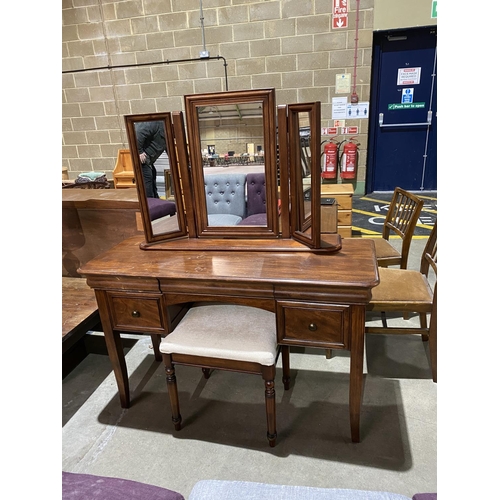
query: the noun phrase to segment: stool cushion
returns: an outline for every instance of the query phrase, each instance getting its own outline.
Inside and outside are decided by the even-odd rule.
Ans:
[[[72,473],[62,471],[62,500],[169,500],[185,500],[184,496],[177,492],[164,488],[130,480],[86,474]]]
[[[201,480],[195,484],[187,500],[314,500],[410,500],[409,497],[395,493],[375,491],[329,488],[324,488],[300,486],[267,484],[255,482],[214,480]]]
[[[228,304],[197,303],[191,307],[174,331],[165,337],[160,344],[160,352],[169,354],[173,353],[259,363],[266,366],[274,365],[277,356],[276,319],[274,313],[253,307]]]

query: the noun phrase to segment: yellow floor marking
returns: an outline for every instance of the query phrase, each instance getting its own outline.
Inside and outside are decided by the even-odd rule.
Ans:
[[[352,230],[354,231],[355,230],[368,235],[377,236],[381,237],[382,235],[382,234],[375,231],[370,230],[354,226],[352,226]]]
[[[379,203],[384,203],[382,204],[390,205],[391,201],[392,200],[382,200],[366,197],[362,197],[361,200],[366,201],[371,201]]]
[[[381,213],[377,213],[355,209],[353,207],[352,212],[355,213],[359,213],[359,214],[371,216],[384,218],[385,220],[385,214]]]

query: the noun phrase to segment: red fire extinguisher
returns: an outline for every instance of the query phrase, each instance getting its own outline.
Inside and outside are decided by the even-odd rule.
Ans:
[[[341,170],[340,175],[342,179],[354,179],[356,176],[357,167],[358,163],[358,149],[359,143],[352,140],[355,138],[351,137],[348,142],[345,143],[343,149],[340,159],[341,166]]]
[[[339,148],[339,144],[335,141],[331,140],[325,144],[324,149],[324,157],[322,173],[322,178],[330,178],[334,179],[337,175],[338,156]]]

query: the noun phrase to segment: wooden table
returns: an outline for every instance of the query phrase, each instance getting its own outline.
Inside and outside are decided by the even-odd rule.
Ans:
[[[165,335],[174,329],[186,309],[186,304],[195,301],[222,301],[262,308],[276,313],[278,342],[283,345],[311,347],[325,349],[341,349],[350,351],[350,379],[349,398],[351,437],[353,442],[360,441],[360,413],[362,400],[365,308],[371,297],[371,288],[378,284],[379,279],[373,241],[366,239],[344,239],[342,249],[335,254],[315,254],[309,251],[286,252],[274,251],[199,251],[182,249],[182,243],[169,242],[167,250],[140,250],[139,245],[144,239],[140,237],[126,240],[81,267],[80,271],[95,292],[107,347],[118,385],[121,407],[130,407],[129,383],[120,332],[129,332],[149,334]]]

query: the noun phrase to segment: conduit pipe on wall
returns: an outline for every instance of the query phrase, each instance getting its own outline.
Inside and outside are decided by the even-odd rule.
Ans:
[[[214,60],[218,60],[222,59],[224,62],[225,83],[226,91],[228,90],[227,62],[223,56],[213,56],[211,57],[206,57],[183,59],[172,60],[168,60],[150,63],[140,63],[124,65],[118,65],[114,66],[110,65],[106,66],[73,70],[62,71],[62,74],[75,73],[94,71],[117,69],[146,66],[151,66],[163,64],[167,64],[189,62],[199,61]]]

